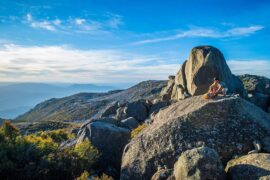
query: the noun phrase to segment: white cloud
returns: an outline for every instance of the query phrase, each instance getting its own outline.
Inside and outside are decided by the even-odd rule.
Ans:
[[[35,28],[39,29],[37,28],[44,29],[50,31],[56,31],[56,28],[50,23],[52,22],[47,21],[43,21],[41,22],[31,22],[31,27]]]
[[[75,82],[112,83],[132,83],[150,79],[167,79],[168,75],[175,74],[180,67],[180,63],[167,63],[170,62],[175,62],[175,55],[169,56],[164,54],[154,55],[144,55],[128,53],[118,50],[83,50],[72,48],[65,46],[34,46],[26,47],[10,44],[0,48],[0,55],[1,59],[0,64],[0,81],[24,81],[47,82]],[[234,74],[255,74],[270,77],[270,60],[251,60],[247,61],[233,60],[226,61]]]
[[[179,64],[168,64],[168,56],[158,56],[133,54],[116,50],[82,50],[71,48],[64,46],[50,46],[40,47],[38,46],[24,47],[16,45],[6,45],[0,49],[0,55],[1,59],[0,64],[0,81],[28,81],[51,82],[100,82],[112,82],[116,83],[121,82],[126,82],[130,83],[150,79],[167,79],[168,75],[177,71]]]
[[[74,20],[75,24],[80,25],[84,24],[86,21],[85,19],[79,18],[75,18]]]
[[[270,78],[270,60],[229,60],[227,62],[230,68],[233,73],[238,75],[245,74],[249,74],[265,76],[269,78]]]
[[[223,31],[219,31],[214,29],[206,28],[195,28],[175,34],[170,36],[162,37],[157,37],[155,38],[138,41],[132,44],[135,45],[144,44],[161,42],[166,41],[175,40],[180,39],[186,37],[199,37],[218,38],[224,38],[237,37],[248,36],[258,31],[263,29],[265,27],[258,25],[254,25],[256,26],[241,27],[233,28]]]

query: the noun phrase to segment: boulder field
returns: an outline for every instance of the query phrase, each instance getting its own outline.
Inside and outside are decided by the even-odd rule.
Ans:
[[[255,139],[260,141],[265,137],[270,135],[270,116],[265,112],[251,103],[239,97],[232,97],[210,100],[205,100],[200,96],[194,96],[173,104],[166,108],[159,111],[155,116],[152,124],[145,129],[126,146],[123,153],[121,168],[121,179],[150,179],[157,170],[158,167],[166,165],[169,169],[173,168],[179,156],[187,150],[199,147],[206,146],[215,150],[220,157],[224,165],[235,156],[244,155],[254,148],[252,143]]]
[[[270,168],[263,169],[264,164],[269,163],[269,154],[264,155],[258,154],[259,164],[253,163],[256,159],[255,155],[244,156],[249,152],[269,152],[270,124],[270,115],[265,112],[269,106],[269,79],[261,77],[248,75],[238,77],[232,74],[223,55],[218,49],[211,46],[199,46],[192,49],[189,59],[185,61],[175,76],[170,76],[166,86],[162,90],[158,99],[140,99],[129,102],[115,101],[107,105],[98,116],[87,121],[82,125],[77,134],[77,138],[71,142],[67,142],[64,146],[73,145],[87,138],[102,152],[98,165],[107,170],[114,169],[113,177],[123,180],[151,180],[218,179],[225,179],[229,177],[236,179],[242,175],[240,171],[248,171],[250,167],[255,177],[268,177]],[[228,87],[228,95],[224,97],[219,96],[213,99],[206,100],[201,96],[207,92],[214,77],[218,77]],[[146,123],[149,124],[134,139],[130,137],[131,131],[141,124]],[[242,165],[244,161],[237,161],[242,156],[249,162],[249,166]],[[254,142],[261,142],[259,150],[254,147]],[[258,167],[255,172],[253,166]]]

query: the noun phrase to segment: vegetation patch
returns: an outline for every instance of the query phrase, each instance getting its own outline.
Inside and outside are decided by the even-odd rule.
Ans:
[[[131,138],[133,138],[137,136],[141,131],[147,127],[147,126],[144,122],[144,124],[139,125],[136,129],[132,130],[131,134]]]
[[[93,172],[93,165],[97,160],[100,155],[97,149],[93,146],[89,140],[86,140],[73,147],[63,149],[59,149],[60,144],[64,141],[74,138],[74,135],[63,129],[54,130],[45,132],[41,131],[34,134],[24,135],[20,133],[18,128],[8,121],[5,121],[0,128],[0,179],[74,179],[81,176],[83,178],[89,176],[89,172]]]

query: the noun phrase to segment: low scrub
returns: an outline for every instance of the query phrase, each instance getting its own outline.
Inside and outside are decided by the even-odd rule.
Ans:
[[[82,178],[88,176],[86,172],[91,172],[92,167],[99,156],[98,150],[87,140],[80,143],[75,146],[61,150],[57,147],[64,141],[75,137],[73,134],[68,133],[69,131],[58,129],[60,130],[49,131],[47,132],[41,131],[37,133],[28,135],[22,135],[14,125],[7,121],[3,123],[0,129],[0,179],[74,179],[82,174]]]
[[[142,124],[140,125],[136,128],[133,130],[132,130],[131,134],[131,138],[133,138],[137,136],[141,131],[147,127],[147,125],[146,124]]]

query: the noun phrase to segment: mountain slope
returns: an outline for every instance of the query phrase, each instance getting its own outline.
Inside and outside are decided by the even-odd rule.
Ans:
[[[36,105],[37,103],[41,102],[50,98],[58,98],[68,96],[76,93],[83,92],[105,92],[109,90],[116,89],[109,86],[100,86],[92,84],[60,84],[62,83],[57,84],[35,83],[12,83],[6,84],[0,83],[0,116],[6,118],[14,118],[21,114],[26,112]]]
[[[121,91],[113,91],[106,93],[82,93],[63,98],[55,99],[51,99],[43,102],[34,107],[33,109],[17,118],[16,121],[23,122],[51,121],[63,121],[67,122],[82,121],[90,118],[94,116],[101,110],[105,108],[108,104],[114,101],[124,102],[128,101],[129,102],[135,101],[141,99],[154,99],[160,92],[162,88],[166,85],[166,81],[144,81],[128,89]]]

